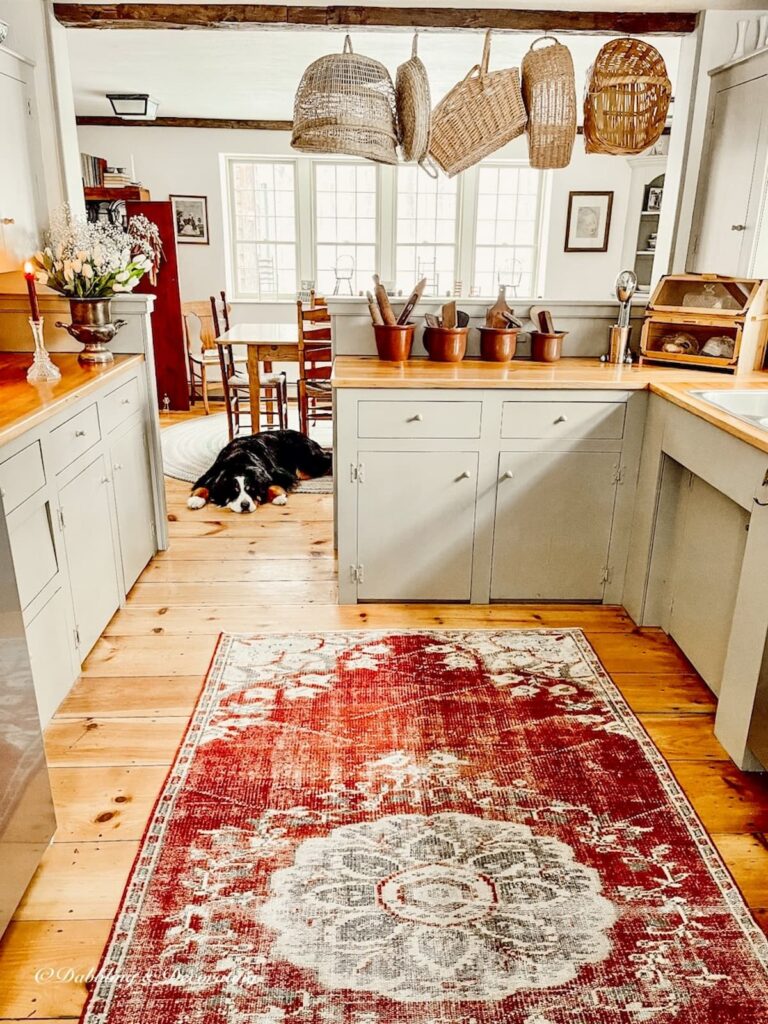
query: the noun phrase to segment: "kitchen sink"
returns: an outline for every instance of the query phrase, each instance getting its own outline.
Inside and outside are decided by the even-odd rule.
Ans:
[[[715,390],[691,391],[691,395],[716,407],[752,425],[768,431],[768,389],[764,390],[726,391]]]

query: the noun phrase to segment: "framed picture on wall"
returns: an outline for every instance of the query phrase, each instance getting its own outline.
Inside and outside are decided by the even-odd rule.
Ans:
[[[612,206],[614,192],[573,191],[569,193],[565,245],[564,252],[606,252],[608,247]]]
[[[178,244],[188,244],[209,245],[209,232],[206,196],[191,196],[169,195],[172,206],[176,237]]]

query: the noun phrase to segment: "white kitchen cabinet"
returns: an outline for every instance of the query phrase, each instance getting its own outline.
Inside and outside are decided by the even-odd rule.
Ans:
[[[608,559],[620,457],[615,453],[570,451],[556,452],[504,452],[500,454],[494,525],[491,588],[491,600],[510,601],[519,600],[602,601],[608,573]]]
[[[18,270],[20,264],[37,248],[40,224],[39,142],[31,92],[27,83],[33,71],[32,67],[12,54],[0,52],[0,104],[3,139],[0,149],[0,273]]]
[[[764,52],[748,60],[713,73],[712,78],[707,133],[699,178],[687,270],[728,275],[764,276],[765,268],[760,269],[756,262],[760,252],[768,151],[768,62]]]
[[[26,635],[40,718],[44,723],[50,720],[71,686],[73,675],[72,636],[66,597],[63,588],[58,588],[26,626]]]
[[[109,486],[109,474],[105,456],[101,453],[60,490],[59,499],[78,647],[81,660],[89,652],[121,602],[115,558],[115,547],[112,526],[112,502]]]
[[[359,457],[357,564],[358,595],[361,600],[425,600],[468,601],[470,597],[478,458],[475,451],[361,451]]]
[[[124,592],[129,591],[156,549],[155,544],[153,501],[145,425],[140,419],[133,419],[127,429],[118,429],[110,437],[109,445],[114,499],[118,528],[120,557]]]

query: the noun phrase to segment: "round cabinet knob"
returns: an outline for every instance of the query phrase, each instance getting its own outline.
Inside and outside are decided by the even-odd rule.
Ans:
[[[732,231],[742,232],[746,230],[746,224],[735,224],[730,227]]]
[[[107,476],[103,476],[100,481],[102,484],[106,484],[110,483],[110,478]]]
[[[408,422],[423,422],[423,416],[421,413],[417,413],[409,418]]]
[[[505,480],[513,479],[514,477],[514,472],[511,470],[507,470],[502,474],[502,479],[507,479]]]
[[[113,468],[115,471],[119,471],[123,469],[123,465],[119,463],[113,464]]]
[[[15,224],[15,219],[10,217],[4,217],[0,222],[4,225],[11,225]]]
[[[563,423],[567,422],[567,416],[563,415],[559,415],[555,420],[554,423],[556,424]]]
[[[76,438],[81,437],[85,437],[86,435],[86,431],[82,429],[76,429],[74,435]]]
[[[466,470],[462,472],[458,476],[457,480],[471,479],[471,473]]]
[[[131,399],[127,398],[123,398],[121,401],[121,405],[126,405],[130,404]]]

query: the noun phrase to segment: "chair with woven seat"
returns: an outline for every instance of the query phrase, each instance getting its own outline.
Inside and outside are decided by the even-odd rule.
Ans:
[[[304,307],[302,300],[297,300],[298,346],[299,373],[297,382],[300,431],[308,436],[310,419],[315,424],[320,420],[332,420],[332,392],[330,379],[332,370],[331,319],[325,300],[311,294],[311,307]]]
[[[202,400],[206,415],[210,413],[210,393],[213,386],[221,387],[221,381],[209,371],[219,367],[218,348],[215,340],[219,332],[208,301],[190,301],[182,303],[182,310],[188,369],[190,405],[194,405],[197,400]],[[240,366],[245,364],[245,355],[238,354],[234,361]]]
[[[249,403],[248,377],[243,365],[247,359],[233,353],[234,346],[218,346],[230,440],[239,432],[241,422],[240,403],[241,398],[247,407]],[[284,371],[273,372],[272,362],[264,362],[264,374],[260,375],[260,394],[264,399],[266,419],[265,429],[286,429],[288,422],[287,377]],[[216,338],[229,329],[231,308],[222,289],[219,297],[210,296],[210,309]],[[251,425],[252,433],[262,430],[262,424]]]

